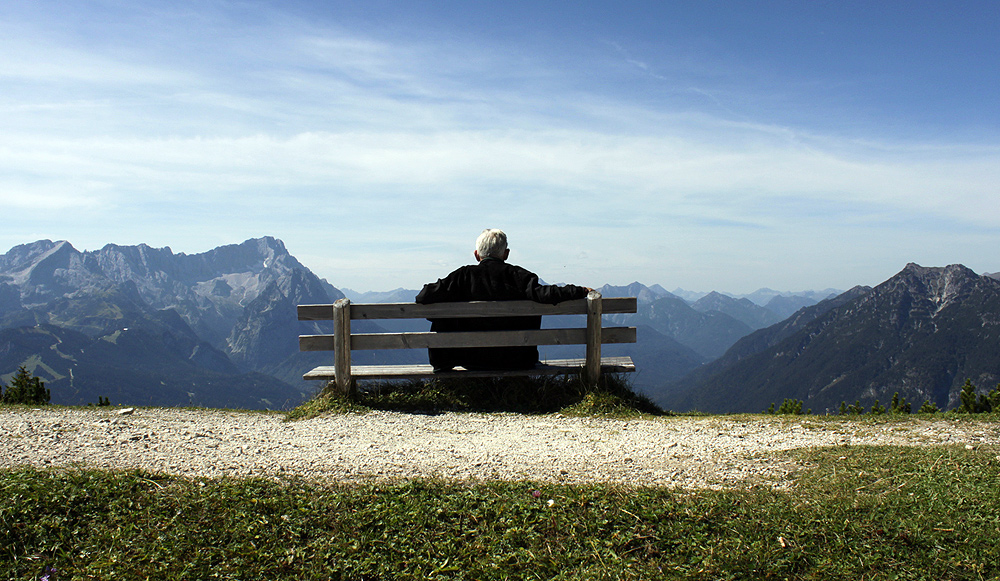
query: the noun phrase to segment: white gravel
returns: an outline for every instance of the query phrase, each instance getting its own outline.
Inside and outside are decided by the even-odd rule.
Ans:
[[[448,413],[435,415],[377,412],[329,416],[287,423],[281,414],[208,410],[139,408],[127,414],[116,408],[41,408],[0,408],[0,469],[18,466],[133,468],[193,477],[298,475],[321,481],[354,481],[431,477],[470,481],[493,479],[578,483],[599,481],[633,485],[661,485],[697,488],[759,483],[779,485],[795,466],[770,452],[806,447],[880,444],[909,446],[954,444],[976,447],[1000,444],[1000,423],[918,419],[880,424],[799,417],[674,417],[628,420],[525,415]]]

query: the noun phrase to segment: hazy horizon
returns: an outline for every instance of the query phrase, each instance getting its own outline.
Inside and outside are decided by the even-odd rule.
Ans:
[[[787,296],[813,294],[842,293],[856,286],[876,286],[885,280],[877,281],[873,283],[857,283],[841,288],[834,287],[802,286],[791,288],[777,288],[773,285],[765,285],[753,289],[737,291],[723,288],[717,288],[694,290],[675,283],[667,284],[634,279],[626,282],[611,282],[607,281],[596,283],[595,288],[606,286],[626,287],[633,284],[640,284],[648,288],[658,287],[667,292],[680,296],[686,300],[696,300],[689,297],[699,297],[715,292],[737,298],[745,298],[757,294],[771,292]],[[347,284],[340,284],[338,279],[333,280],[320,274],[293,252],[288,252],[305,266],[341,291],[348,291],[356,295],[373,294],[389,294],[400,290],[417,291],[425,284],[443,277],[449,273],[445,272],[433,279],[422,282],[413,287],[399,286],[359,290]],[[3,251],[0,255],[4,255],[19,246],[45,242],[55,244],[66,243],[79,252],[92,252],[108,246],[138,246],[143,245],[159,250],[167,250],[174,254],[198,255],[218,248],[212,248],[197,252],[176,251],[170,246],[155,247],[141,242],[134,245],[120,245],[113,243],[106,243],[94,248],[79,247],[70,240],[58,239],[41,239],[28,242],[23,242]],[[284,245],[284,240],[267,234],[242,241],[219,245],[222,246],[237,246],[246,242],[268,238],[272,238]],[[566,284],[574,281],[556,280],[547,280],[539,276],[540,281],[544,284]],[[976,274],[1000,278],[1000,272],[982,272],[973,270]],[[918,264],[918,266],[934,268],[943,268],[951,265],[938,265]],[[898,271],[887,276],[886,280],[902,271],[907,265],[903,265]]]

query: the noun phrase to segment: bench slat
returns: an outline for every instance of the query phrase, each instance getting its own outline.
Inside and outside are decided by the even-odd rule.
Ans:
[[[586,329],[580,328],[564,329],[521,330],[501,331],[480,331],[441,333],[424,332],[402,333],[352,334],[350,349],[355,350],[448,348],[457,347],[498,347],[513,346],[586,344]],[[636,327],[608,327],[601,331],[601,343],[636,343]],[[299,337],[300,351],[319,351],[332,350],[334,346],[334,335],[304,335]]]
[[[579,299],[551,305],[529,301],[481,301],[427,304],[405,303],[351,304],[351,319],[357,319],[458,318],[490,316],[525,316],[587,314],[587,299]],[[602,298],[602,309],[604,314],[614,314],[635,313],[637,309],[637,299],[633,297]],[[333,305],[297,305],[298,319],[304,321],[333,320]]]
[[[370,365],[352,366],[351,373],[355,379],[406,379],[439,378],[484,377],[539,375],[558,375],[582,372],[585,359],[561,359],[542,362],[534,368],[522,370],[501,370],[473,371],[458,369],[451,371],[434,373],[432,367],[428,364],[402,365]],[[606,357],[601,360],[601,373],[635,372],[635,366],[630,357],[624,357]],[[320,379],[335,380],[334,366],[319,366],[302,376],[308,380]]]

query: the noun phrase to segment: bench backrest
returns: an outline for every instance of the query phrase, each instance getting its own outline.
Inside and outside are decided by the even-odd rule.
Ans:
[[[602,329],[601,314],[636,313],[637,301],[635,297],[605,299],[595,290],[585,299],[567,301],[553,305],[526,301],[482,301],[427,304],[404,303],[353,304],[347,299],[340,299],[332,305],[298,305],[298,317],[300,321],[334,320],[334,335],[304,335],[299,337],[301,351],[332,350],[339,377],[349,377],[350,351],[362,349],[411,349],[457,347],[487,347],[582,344],[587,346],[585,375],[595,380],[600,371],[601,343],[635,343],[637,330],[633,327],[617,327]],[[397,333],[351,333],[350,320],[455,318],[563,315],[587,314],[587,328],[455,332],[447,333],[419,332]]]

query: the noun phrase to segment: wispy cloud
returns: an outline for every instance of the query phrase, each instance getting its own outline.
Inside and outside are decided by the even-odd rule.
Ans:
[[[768,264],[766,257],[829,255],[828,235],[857,252],[876,238],[915,248],[929,219],[996,236],[1000,146],[927,139],[902,141],[870,130],[845,136],[821,123],[810,126],[784,124],[739,111],[735,79],[705,87],[678,68],[667,72],[616,44],[607,44],[623,63],[671,92],[695,94],[711,106],[671,106],[668,100],[590,87],[588,75],[620,80],[615,70],[556,66],[529,47],[506,49],[449,41],[406,40],[323,21],[305,21],[276,10],[250,24],[238,19],[232,7],[204,13],[167,12],[149,43],[128,19],[113,24],[117,47],[82,35],[54,35],[36,27],[18,28],[0,47],[0,80],[12,89],[0,97],[0,202],[33,216],[24,232],[36,233],[46,223],[57,238],[85,238],[84,246],[108,241],[186,244],[185,251],[199,251],[241,236],[276,234],[322,274],[352,288],[384,288],[436,277],[445,264],[466,260],[468,239],[487,224],[510,229],[521,254],[552,280],[583,278],[593,285],[646,277],[651,284],[683,272],[711,284],[714,279],[699,263],[777,278],[791,258]],[[405,281],[378,283],[391,275]]]
[[[735,200],[763,201],[790,196],[865,201],[937,211],[974,223],[995,222],[998,210],[987,203],[1000,175],[995,148],[928,151],[920,147],[870,148],[842,142],[829,149],[774,138],[770,132],[730,126],[724,136],[716,125],[712,141],[680,132],[659,137],[576,130],[493,130],[385,132],[381,131],[303,132],[287,137],[260,134],[243,137],[189,137],[161,138],[100,136],[65,139],[19,135],[0,138],[2,176],[44,176],[49,181],[66,180],[67,185],[81,178],[116,184],[124,193],[136,191],[219,190],[223,195],[238,189],[334,184],[353,192],[368,188],[406,190],[433,187],[439,192],[456,194],[478,184],[498,184],[595,195],[611,191],[650,205],[700,193],[723,193]]]

